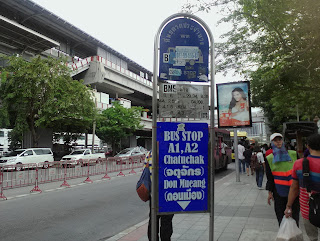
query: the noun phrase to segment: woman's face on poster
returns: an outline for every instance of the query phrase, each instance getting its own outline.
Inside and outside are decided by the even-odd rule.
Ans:
[[[239,101],[242,99],[242,96],[240,92],[236,91],[235,90],[232,94],[234,99],[238,102]]]

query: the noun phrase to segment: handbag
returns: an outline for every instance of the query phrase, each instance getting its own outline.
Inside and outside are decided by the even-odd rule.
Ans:
[[[149,168],[149,163],[147,163],[144,168],[139,180],[138,181],[136,187],[136,189],[137,193],[141,200],[145,202],[149,200],[150,199],[151,189],[151,174]]]
[[[277,235],[275,241],[303,241],[303,236],[302,232],[297,226],[296,221],[292,218],[291,217],[287,218],[284,216],[281,222],[279,230]]]
[[[309,195],[309,219],[310,223],[319,228],[320,226],[320,193],[312,193],[312,191],[310,185],[310,175],[309,160],[305,157],[303,161],[303,183],[305,184],[307,191],[307,192]]]

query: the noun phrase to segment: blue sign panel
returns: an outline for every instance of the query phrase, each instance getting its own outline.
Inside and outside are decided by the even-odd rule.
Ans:
[[[209,45],[208,37],[202,26],[193,20],[185,18],[179,18],[181,19],[176,19],[168,23],[163,29],[160,36],[160,42],[159,79],[165,81],[169,80],[182,81],[197,81],[208,82],[208,67]]]
[[[157,140],[159,144],[159,212],[203,212],[208,210],[208,124],[204,123],[182,123],[160,122],[157,125]]]

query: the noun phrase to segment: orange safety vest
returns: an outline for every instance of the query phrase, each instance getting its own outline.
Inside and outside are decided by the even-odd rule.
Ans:
[[[292,161],[285,161],[274,163],[273,162],[273,154],[268,155],[267,158],[272,174],[274,178],[274,181],[276,189],[279,195],[283,197],[287,197],[288,196],[290,187],[292,183],[292,171],[294,162],[297,160],[297,155],[295,151],[289,150],[288,153],[291,158]]]

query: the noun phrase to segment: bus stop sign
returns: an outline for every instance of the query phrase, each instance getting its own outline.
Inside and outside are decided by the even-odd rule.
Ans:
[[[157,138],[159,145],[159,213],[182,212],[204,212],[208,211],[208,123],[183,123],[157,122]]]
[[[194,20],[186,18],[179,18],[181,19],[176,19],[168,23],[161,32],[160,41],[160,59],[159,72],[160,80],[165,81],[171,80],[178,81],[187,81],[208,82],[208,67],[209,45],[208,37],[203,27]]]

